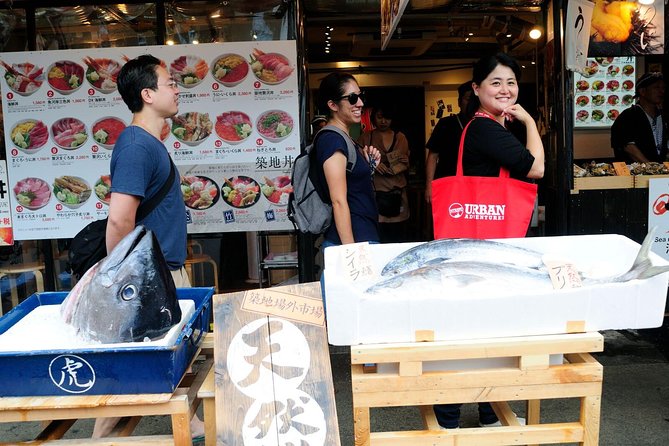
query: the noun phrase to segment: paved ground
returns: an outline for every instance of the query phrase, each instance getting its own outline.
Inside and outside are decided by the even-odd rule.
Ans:
[[[604,366],[604,378],[600,440],[601,446],[669,446],[669,360],[667,354],[669,347],[669,324],[659,329],[638,331],[609,331],[604,333],[606,341],[604,352],[595,356]],[[332,348],[331,355],[342,446],[353,446],[349,357],[346,348]],[[372,410],[372,431],[421,429],[421,420],[416,408],[389,408]],[[549,400],[542,403],[542,421],[572,421],[578,419],[578,403],[574,400]],[[0,423],[0,442],[12,442],[34,438],[39,429],[38,423]],[[171,432],[169,417],[146,417],[140,423],[136,431],[138,435],[162,434]],[[69,431],[66,438],[87,438],[92,430],[92,420],[79,420]],[[475,404],[464,405],[461,423],[464,427],[474,427],[477,421]],[[524,412],[524,404],[513,403],[512,407],[521,416]]]

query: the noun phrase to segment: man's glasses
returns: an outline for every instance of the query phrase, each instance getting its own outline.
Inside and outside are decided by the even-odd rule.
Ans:
[[[347,95],[339,97],[337,100],[340,100],[347,99],[350,104],[353,105],[357,104],[358,100],[361,99],[364,103],[365,97],[364,92],[359,92],[361,93],[351,93]]]
[[[178,85],[176,81],[172,80],[164,84],[157,84],[157,86],[165,86],[169,88],[174,89],[178,87]]]

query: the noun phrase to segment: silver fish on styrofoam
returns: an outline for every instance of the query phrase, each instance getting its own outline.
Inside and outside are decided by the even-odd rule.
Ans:
[[[365,292],[375,294],[391,289],[406,288],[428,284],[443,290],[455,288],[461,288],[478,283],[486,283],[495,286],[508,286],[515,290],[550,291],[553,287],[547,269],[508,263],[504,262],[499,263],[491,261],[492,255],[488,254],[480,257],[486,261],[468,260],[444,260],[401,273],[379,282],[368,288]],[[646,237],[631,268],[623,274],[602,278],[584,278],[581,283],[585,286],[608,283],[625,282],[636,279],[643,280],[669,271],[669,265],[663,266],[654,266],[650,258],[650,250],[653,240],[654,227]]]
[[[381,275],[386,276],[399,274],[432,264],[436,264],[447,260],[468,261],[483,261],[495,263],[516,265],[534,268],[543,268],[542,254],[532,250],[497,241],[473,239],[441,239],[424,243],[411,248],[399,254],[388,262],[382,270]]]
[[[131,342],[156,339],[167,333],[171,327],[180,322],[182,314],[172,276],[153,232],[142,226],[137,226],[134,230],[123,238],[109,255],[89,269],[71,291],[61,305],[61,315],[65,322],[73,326],[83,340],[105,343]]]

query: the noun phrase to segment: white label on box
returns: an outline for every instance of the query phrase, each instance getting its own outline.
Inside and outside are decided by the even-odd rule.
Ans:
[[[580,275],[574,264],[563,262],[547,261],[546,264],[553,287],[553,288],[557,290],[582,287],[582,283]]]
[[[340,259],[344,273],[341,278],[349,282],[355,282],[365,278],[371,278],[376,276],[373,265],[368,242],[363,242],[344,245],[340,255]]]

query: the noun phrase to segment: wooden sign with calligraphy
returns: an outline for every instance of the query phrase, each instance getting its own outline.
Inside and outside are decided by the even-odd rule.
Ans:
[[[214,295],[215,363],[216,445],[243,446],[295,445],[306,446],[340,445],[326,328],[316,322],[323,316],[314,317],[322,308],[320,283],[308,283],[260,290]]]

